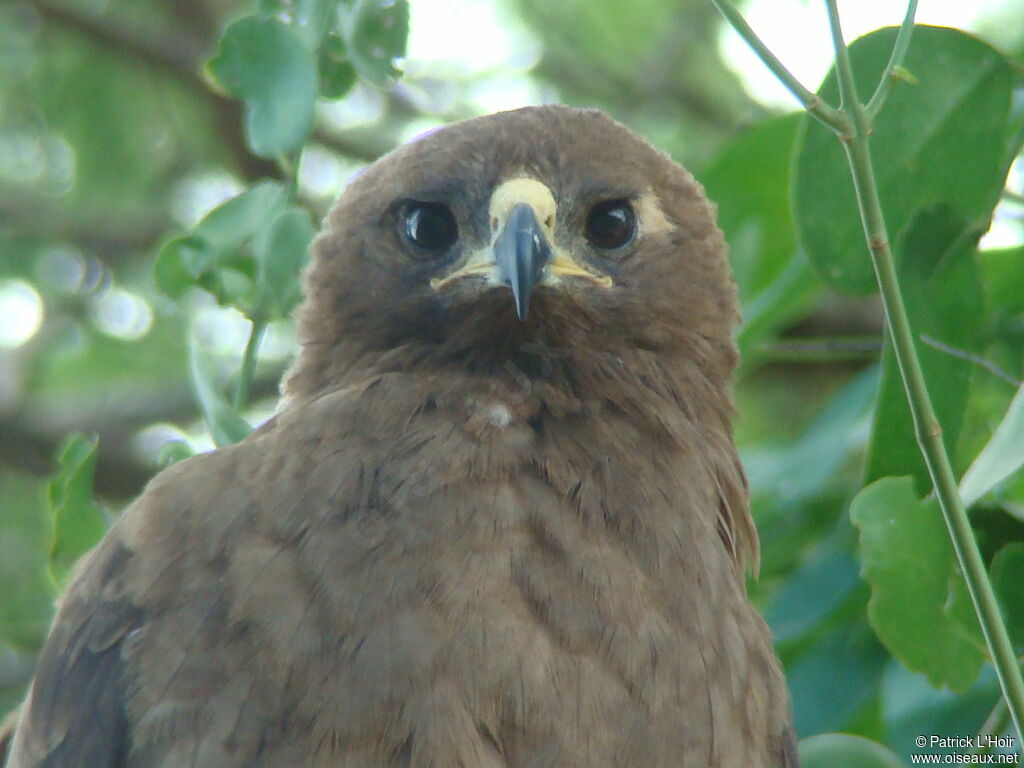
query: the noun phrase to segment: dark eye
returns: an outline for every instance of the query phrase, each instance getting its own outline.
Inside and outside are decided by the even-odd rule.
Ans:
[[[452,211],[446,205],[430,202],[414,202],[406,206],[403,213],[403,233],[407,240],[419,249],[437,255],[451,247],[458,239],[458,227]]]
[[[587,217],[585,229],[586,238],[594,246],[604,249],[617,249],[627,244],[633,239],[636,229],[635,215],[629,201],[618,199],[600,202],[592,207]]]

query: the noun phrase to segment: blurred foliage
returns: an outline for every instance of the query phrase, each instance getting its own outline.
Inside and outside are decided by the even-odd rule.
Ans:
[[[163,463],[241,438],[268,413],[294,341],[289,315],[299,295],[296,278],[317,222],[351,175],[399,142],[440,123],[476,114],[504,83],[569,103],[603,107],[692,169],[718,204],[743,307],[737,431],[763,547],[762,575],[750,590],[769,622],[788,675],[804,766],[902,766],[918,734],[973,733],[997,705],[998,689],[917,452],[901,386],[888,346],[841,147],[826,131],[801,114],[777,115],[752,101],[721,60],[715,39],[721,22],[705,0],[655,0],[626,7],[608,0],[507,0],[499,7],[541,52],[498,68],[467,72],[410,61],[404,76],[399,65],[414,16],[402,0],[180,0],[139,5],[124,0],[18,0],[0,5],[0,304],[13,308],[0,324],[0,713],[22,694],[67,569]],[[1021,219],[1024,80],[1020,58],[956,30],[918,27],[905,66],[873,135],[874,160],[921,358],[977,533],[1019,652],[1024,650],[1024,389],[1024,246],[978,250],[1001,194],[1000,216]],[[894,31],[881,30],[852,43],[851,56],[862,92],[869,93],[888,56]],[[821,93],[835,100],[831,75]]]

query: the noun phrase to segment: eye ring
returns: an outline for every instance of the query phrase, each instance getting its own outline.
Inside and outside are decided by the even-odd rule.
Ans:
[[[402,237],[411,245],[414,252],[418,257],[436,258],[448,251],[458,240],[458,227],[454,214],[448,206],[435,202],[413,201],[403,207],[400,218],[400,229]]]
[[[599,202],[592,206],[587,215],[584,234],[592,245],[603,250],[615,250],[626,246],[634,239],[637,229],[635,212],[627,199],[612,199]]]

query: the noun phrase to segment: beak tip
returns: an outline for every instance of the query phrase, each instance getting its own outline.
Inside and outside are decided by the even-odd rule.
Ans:
[[[495,261],[499,267],[502,281],[511,288],[518,320],[524,321],[528,312],[531,294],[543,273],[544,267],[551,255],[551,248],[538,223],[535,211],[528,204],[520,203],[512,209],[502,230],[497,235],[494,247]]]
[[[529,287],[525,292],[514,287],[512,291],[516,314],[519,321],[524,321],[527,315],[529,307]]]

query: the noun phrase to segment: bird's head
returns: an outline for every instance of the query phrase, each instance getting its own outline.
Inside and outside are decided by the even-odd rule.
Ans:
[[[524,369],[532,367],[530,346],[539,340],[567,357],[611,355],[626,360],[634,350],[689,359],[715,380],[725,380],[736,361],[730,335],[736,320],[735,293],[713,209],[690,174],[625,127],[597,111],[545,105],[473,119],[431,133],[382,158],[353,181],[335,206],[314,246],[314,262],[307,275],[307,298],[300,315],[303,349],[288,387],[292,392],[313,391],[338,383],[350,368],[457,365],[485,371],[511,360]]]

